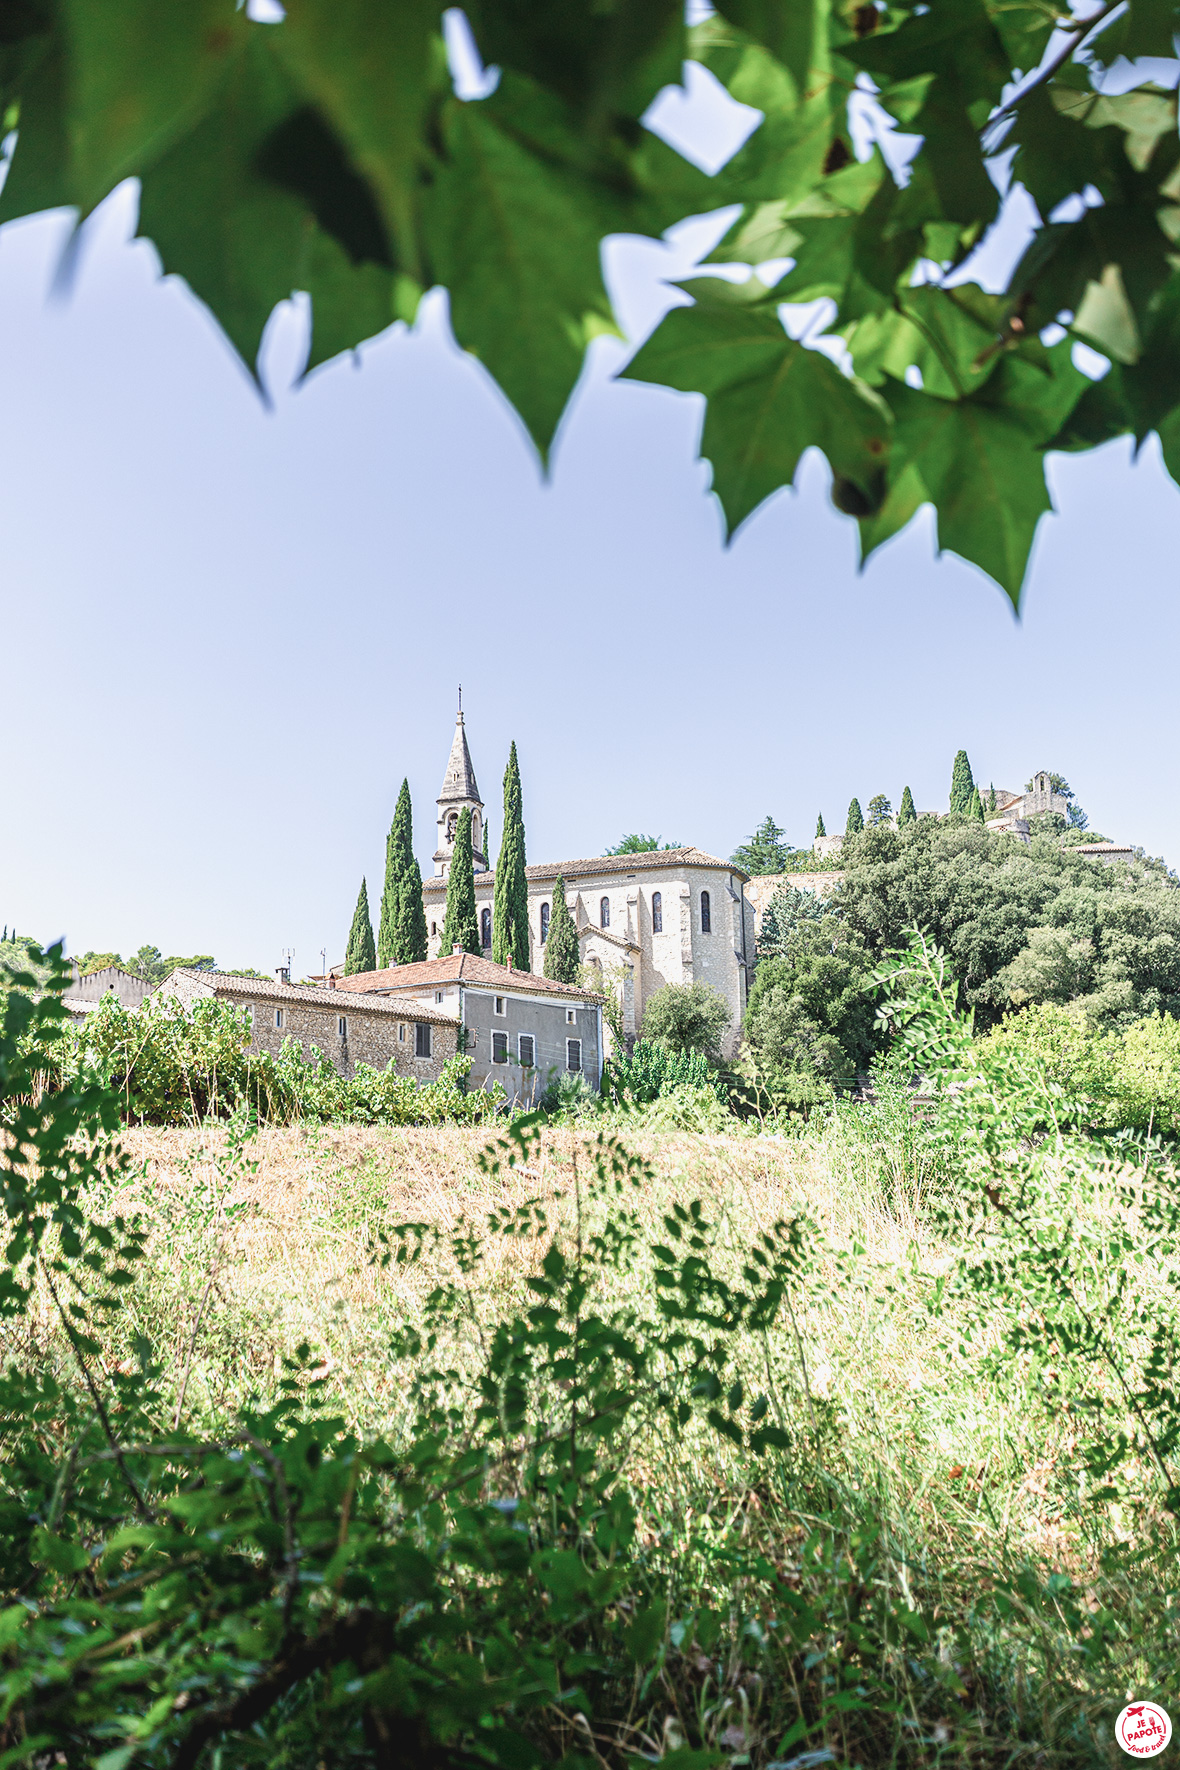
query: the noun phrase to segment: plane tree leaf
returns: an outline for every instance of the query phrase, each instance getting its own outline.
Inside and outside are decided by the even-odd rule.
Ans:
[[[793,482],[800,457],[811,445],[823,450],[836,476],[858,494],[861,508],[868,508],[879,494],[889,437],[889,411],[874,395],[841,373],[828,357],[789,338],[775,312],[766,310],[760,285],[753,303],[720,284],[712,296],[697,282],[697,304],[671,311],[625,371],[629,379],[656,381],[683,391],[703,393],[708,401],[700,452],[713,464],[713,487],[733,530],[775,491]]]

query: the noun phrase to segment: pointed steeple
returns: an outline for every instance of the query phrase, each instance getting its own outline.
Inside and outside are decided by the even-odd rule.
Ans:
[[[439,846],[434,856],[436,874],[445,876],[448,871],[459,814],[466,806],[472,810],[472,841],[474,864],[477,871],[487,870],[487,862],[483,847],[484,822],[483,810],[466,736],[460,689],[455,732],[440,794],[437,801]]]

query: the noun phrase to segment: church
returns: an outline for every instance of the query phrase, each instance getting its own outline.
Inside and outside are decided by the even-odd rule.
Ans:
[[[624,1034],[629,1042],[638,1034],[645,1005],[656,991],[668,984],[708,983],[722,995],[731,1010],[731,1026],[724,1045],[727,1056],[736,1050],[755,958],[755,910],[745,891],[750,877],[734,865],[692,847],[527,865],[530,933],[530,972],[542,973],[556,881],[560,874],[579,938],[581,963],[602,975],[601,988],[620,1000]],[[435,872],[422,885],[431,959],[440,956],[447,883],[459,818],[464,809],[471,810],[475,897],[484,954],[491,956],[494,877],[486,847],[487,824],[460,708],[437,807],[438,844],[433,858]]]

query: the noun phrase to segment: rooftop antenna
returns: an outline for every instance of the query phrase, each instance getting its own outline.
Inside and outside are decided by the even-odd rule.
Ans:
[[[462,715],[462,688],[460,682],[458,690],[458,711],[460,718]]]

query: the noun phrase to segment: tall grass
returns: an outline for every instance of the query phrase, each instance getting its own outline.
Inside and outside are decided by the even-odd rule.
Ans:
[[[1083,1506],[1068,1417],[1040,1406],[1035,1369],[995,1364],[1007,1325],[1000,1307],[987,1324],[933,1308],[957,1250],[927,1211],[932,1193],[955,1184],[901,1086],[882,1085],[873,1103],[848,1103],[786,1135],[628,1130],[656,1177],[644,1204],[654,1226],[678,1202],[699,1196],[716,1225],[718,1259],[735,1273],[760,1228],[805,1215],[815,1260],[774,1340],[743,1347],[750,1384],[768,1389],[791,1446],[755,1461],[705,1432],[674,1449],[655,1431],[633,1445],[631,1482],[642,1525],[647,1585],[665,1607],[664,1647],[651,1670],[615,1692],[610,1716],[585,1729],[554,1713],[552,1745],[606,1765],[699,1744],[735,1765],[858,1763],[969,1761],[1114,1762],[1108,1724],[1127,1691],[1140,1694],[1176,1636],[1177,1612],[1158,1534],[1134,1573],[1117,1550],[1131,1523],[1116,1507]],[[384,1234],[400,1220],[457,1228],[533,1198],[570,1231],[578,1127],[553,1129],[530,1168],[489,1174],[476,1161],[485,1135],[469,1128],[271,1127],[239,1146],[231,1129],[129,1131],[132,1175],[109,1209],[144,1211],[151,1224],[150,1256],[127,1293],[107,1355],[131,1365],[149,1343],[195,1410],[213,1422],[241,1404],[274,1400],[294,1359],[324,1378],[325,1400],[362,1434],[409,1429],[409,1370],[390,1348],[401,1327],[421,1320],[429,1290],[449,1271],[379,1262]],[[474,1370],[482,1330],[527,1295],[534,1244],[500,1238],[471,1280],[475,1325],[456,1325],[448,1356]],[[25,1321],[50,1368],[69,1362],[48,1303]],[[613,1276],[615,1305],[638,1307],[653,1280],[640,1258]],[[1105,1624],[1089,1653],[1078,1606]]]

